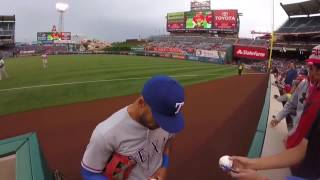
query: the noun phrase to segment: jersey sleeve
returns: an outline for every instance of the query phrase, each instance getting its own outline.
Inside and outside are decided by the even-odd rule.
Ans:
[[[102,135],[96,128],[93,133],[92,135],[89,143],[84,154],[81,164],[83,168],[91,172],[96,173],[102,173],[106,165],[108,160],[111,156],[114,151],[112,140],[112,137],[107,134]]]
[[[297,89],[292,95],[286,103],[280,112],[276,115],[276,119],[280,121],[285,118],[285,117],[291,113],[295,113],[297,108],[297,106],[299,102],[298,96],[300,92],[300,88],[297,88]]]

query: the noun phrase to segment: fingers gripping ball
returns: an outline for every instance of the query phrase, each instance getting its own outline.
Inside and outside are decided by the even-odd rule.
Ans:
[[[108,164],[106,166],[105,174],[109,179],[114,180],[124,180],[128,179],[129,175],[131,171],[134,167],[136,163],[134,160],[130,160],[129,157],[114,153],[112,157]]]
[[[227,172],[232,171],[233,162],[230,158],[230,156],[226,155],[224,156],[223,156],[219,159],[219,163],[220,169],[221,167],[223,171]]]

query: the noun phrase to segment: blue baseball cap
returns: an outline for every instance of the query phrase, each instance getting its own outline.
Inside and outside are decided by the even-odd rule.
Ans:
[[[177,133],[181,131],[184,127],[184,118],[182,112],[181,114],[181,109],[184,104],[184,91],[183,87],[179,83],[179,82],[167,76],[155,76],[146,82],[142,91],[142,95],[146,103],[150,106],[153,116],[155,120],[161,128],[170,133]]]

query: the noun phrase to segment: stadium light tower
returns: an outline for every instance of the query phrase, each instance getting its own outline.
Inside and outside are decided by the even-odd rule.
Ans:
[[[60,14],[59,17],[59,25],[58,30],[59,32],[63,32],[64,30],[64,14],[69,8],[69,4],[65,2],[61,1],[60,1],[56,3],[56,9],[59,13]]]

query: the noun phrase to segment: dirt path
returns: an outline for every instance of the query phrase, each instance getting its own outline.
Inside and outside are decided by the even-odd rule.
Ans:
[[[218,160],[221,155],[229,154],[246,155],[248,151],[259,119],[266,90],[267,83],[267,79],[266,75],[247,75],[240,77],[233,77],[186,87],[186,103],[184,110],[186,121],[186,127],[184,131],[178,135],[171,158],[168,180],[185,179],[183,180],[208,179],[230,179],[218,168]],[[67,180],[76,180],[80,179],[79,171],[80,167],[80,162],[86,146],[88,142],[92,131],[99,122],[105,119],[114,112],[133,101],[138,95],[119,97],[95,101],[50,108],[0,117],[0,139],[7,138],[29,132],[37,132],[40,143],[50,168],[60,170],[64,173]]]

